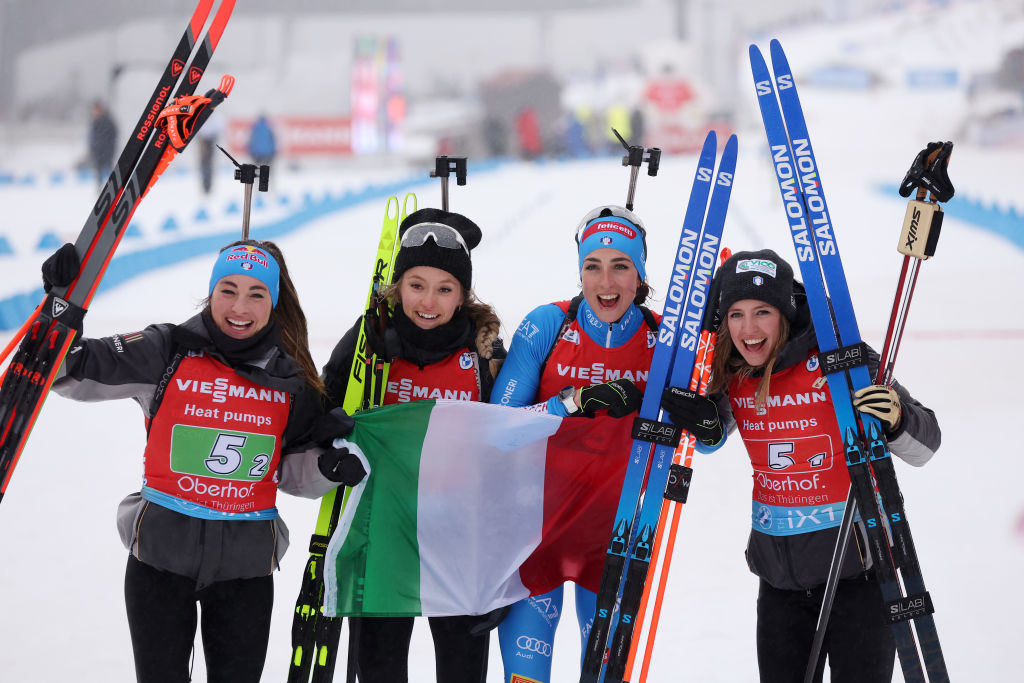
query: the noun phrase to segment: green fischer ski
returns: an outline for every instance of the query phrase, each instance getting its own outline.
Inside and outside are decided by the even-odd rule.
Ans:
[[[316,525],[310,543],[310,553],[296,605],[292,629],[292,654],[287,683],[308,683],[312,669],[314,683],[332,681],[341,631],[342,617],[332,618],[323,614],[323,564],[328,544],[352,489],[339,487],[323,497]],[[356,348],[342,407],[348,414],[380,403],[388,373],[388,365],[367,352],[365,330],[360,326]],[[399,213],[399,200],[394,195],[388,198],[365,310],[376,307],[380,290],[390,282],[392,267],[398,244],[398,227],[407,215],[410,201],[414,212],[417,207],[416,195],[407,193]]]

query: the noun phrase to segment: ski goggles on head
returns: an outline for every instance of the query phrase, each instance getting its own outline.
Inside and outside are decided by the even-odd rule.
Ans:
[[[455,228],[440,223],[427,222],[414,225],[404,232],[400,241],[401,247],[418,247],[424,245],[428,238],[432,238],[438,247],[450,249],[462,249],[468,256],[470,251],[463,237]]]

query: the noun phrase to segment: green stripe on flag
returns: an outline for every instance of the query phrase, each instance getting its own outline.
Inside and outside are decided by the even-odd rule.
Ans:
[[[371,475],[367,478],[348,533],[336,559],[338,595],[337,606],[339,615],[400,615],[420,613],[420,561],[416,535],[418,500],[408,492],[417,491],[422,447],[434,400],[415,402],[416,410],[401,404],[359,412],[354,415],[355,427],[348,439],[358,444],[370,461]],[[376,481],[389,482],[379,490],[373,490]],[[369,542],[373,543],[372,560],[367,561]]]

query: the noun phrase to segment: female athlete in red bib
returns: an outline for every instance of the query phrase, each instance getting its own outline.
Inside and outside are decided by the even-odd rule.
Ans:
[[[753,467],[752,527],[745,557],[752,572],[761,579],[757,607],[757,655],[762,682],[802,682],[810,653],[827,577],[850,484],[841,439],[828,386],[818,367],[816,340],[802,284],[793,279],[793,269],[772,250],[736,253],[720,267],[711,291],[718,292],[719,328],[709,398],[678,395],[663,402],[673,422],[698,434],[709,429],[739,430]],[[880,615],[882,596],[872,568],[864,529],[859,527],[847,550],[818,667],[819,682],[827,655],[833,682],[879,682],[891,680],[896,649],[890,630]],[[891,387],[871,386],[856,392],[854,408],[882,420],[891,452],[912,465],[923,465],[940,445],[940,432],[934,413],[916,400],[895,381]],[[878,372],[878,358],[872,351],[868,358],[872,377]]]
[[[599,410],[620,418],[639,409],[655,346],[658,318],[643,306],[650,291],[646,281],[646,238],[642,221],[633,212],[618,206],[602,206],[588,213],[577,228],[578,262],[582,293],[571,300],[542,305],[530,312],[517,329],[507,359],[498,377],[490,402],[548,412],[555,415],[593,415]],[[550,681],[554,635],[561,615],[564,586],[560,585],[554,590],[516,602],[498,629],[506,683]],[[557,568],[557,577],[571,579],[575,584],[576,611],[584,648],[594,616],[607,535],[612,522],[609,518],[607,527],[595,524],[596,543],[592,548],[576,541],[581,553]],[[622,452],[624,473],[628,444]]]
[[[481,240],[481,231],[475,223],[462,215],[427,207],[411,214],[400,225],[400,247],[393,270],[394,283],[382,292],[388,308],[383,317],[376,313],[362,317],[340,340],[322,374],[328,395],[334,405],[342,403],[360,327],[365,325],[367,342],[375,354],[391,363],[382,403],[391,404],[431,398],[487,402],[504,350],[499,334],[499,321],[493,309],[477,300],[471,289],[472,275],[471,251]],[[428,617],[433,639],[438,683],[482,683],[486,678],[490,626],[504,613],[479,616]],[[363,683],[405,683],[408,679],[408,651],[414,623],[413,617],[365,617],[353,619],[351,646],[356,649],[359,680]]]
[[[52,390],[68,398],[87,401],[132,398],[144,409],[147,427],[142,488],[120,503],[117,526],[129,554],[125,580],[126,603],[138,681],[183,683],[190,680],[190,662],[198,621],[196,603],[201,604],[203,645],[209,682],[259,682],[266,654],[273,599],[272,575],[288,545],[288,534],[275,506],[277,490],[317,498],[338,484],[326,476],[354,457],[315,446],[312,435],[322,412],[322,385],[308,350],[305,318],[280,251],[273,243],[246,240],[222,249],[210,277],[209,296],[201,313],[179,325],[157,324],[135,333],[79,341],[69,354]],[[65,283],[78,268],[68,244],[44,264],[44,281]]]

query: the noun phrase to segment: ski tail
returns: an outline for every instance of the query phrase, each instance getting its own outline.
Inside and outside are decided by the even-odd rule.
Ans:
[[[691,280],[691,269],[704,218],[717,152],[717,135],[710,130],[703,145],[685,214],[670,281],[666,306],[659,325],[656,344],[638,420],[647,421],[647,427],[657,426],[662,391],[665,387],[676,351],[675,340],[678,334],[682,311]],[[597,595],[595,616],[584,652],[580,683],[597,683],[602,669],[617,596],[627,561],[627,551],[633,540],[634,522],[645,483],[652,442],[634,436]]]
[[[662,506],[652,557],[655,564],[661,559],[650,622],[646,629],[647,639],[635,638],[629,650],[623,681],[633,681],[634,664],[643,644],[643,656],[638,681],[642,683],[647,680],[674,550],[681,513],[687,497],[692,476],[692,460],[697,439],[688,433],[675,451],[665,495],[669,503]],[[714,304],[706,309],[693,373],[691,379],[690,390],[702,396],[707,396],[717,337],[712,311]],[[649,577],[635,623],[643,627],[654,582]],[[732,253],[728,248],[723,248],[720,254],[720,263],[724,263]],[[665,538],[666,522],[671,509],[672,519],[667,528],[667,539]]]
[[[671,466],[676,450],[691,436],[683,431],[678,444],[657,443],[654,448],[646,490],[636,523],[637,532],[635,541],[628,550],[626,575],[620,593],[619,615],[610,647],[604,678],[605,683],[618,683],[623,680],[653,557],[651,544],[656,537],[666,498],[683,498],[690,485],[688,473]],[[694,258],[689,287],[680,319],[676,353],[672,366],[669,385],[690,387],[693,379],[707,309],[733,183],[738,151],[737,137],[732,134],[725,145],[718,170],[713,179],[713,189]],[[677,477],[670,488],[669,476]]]

